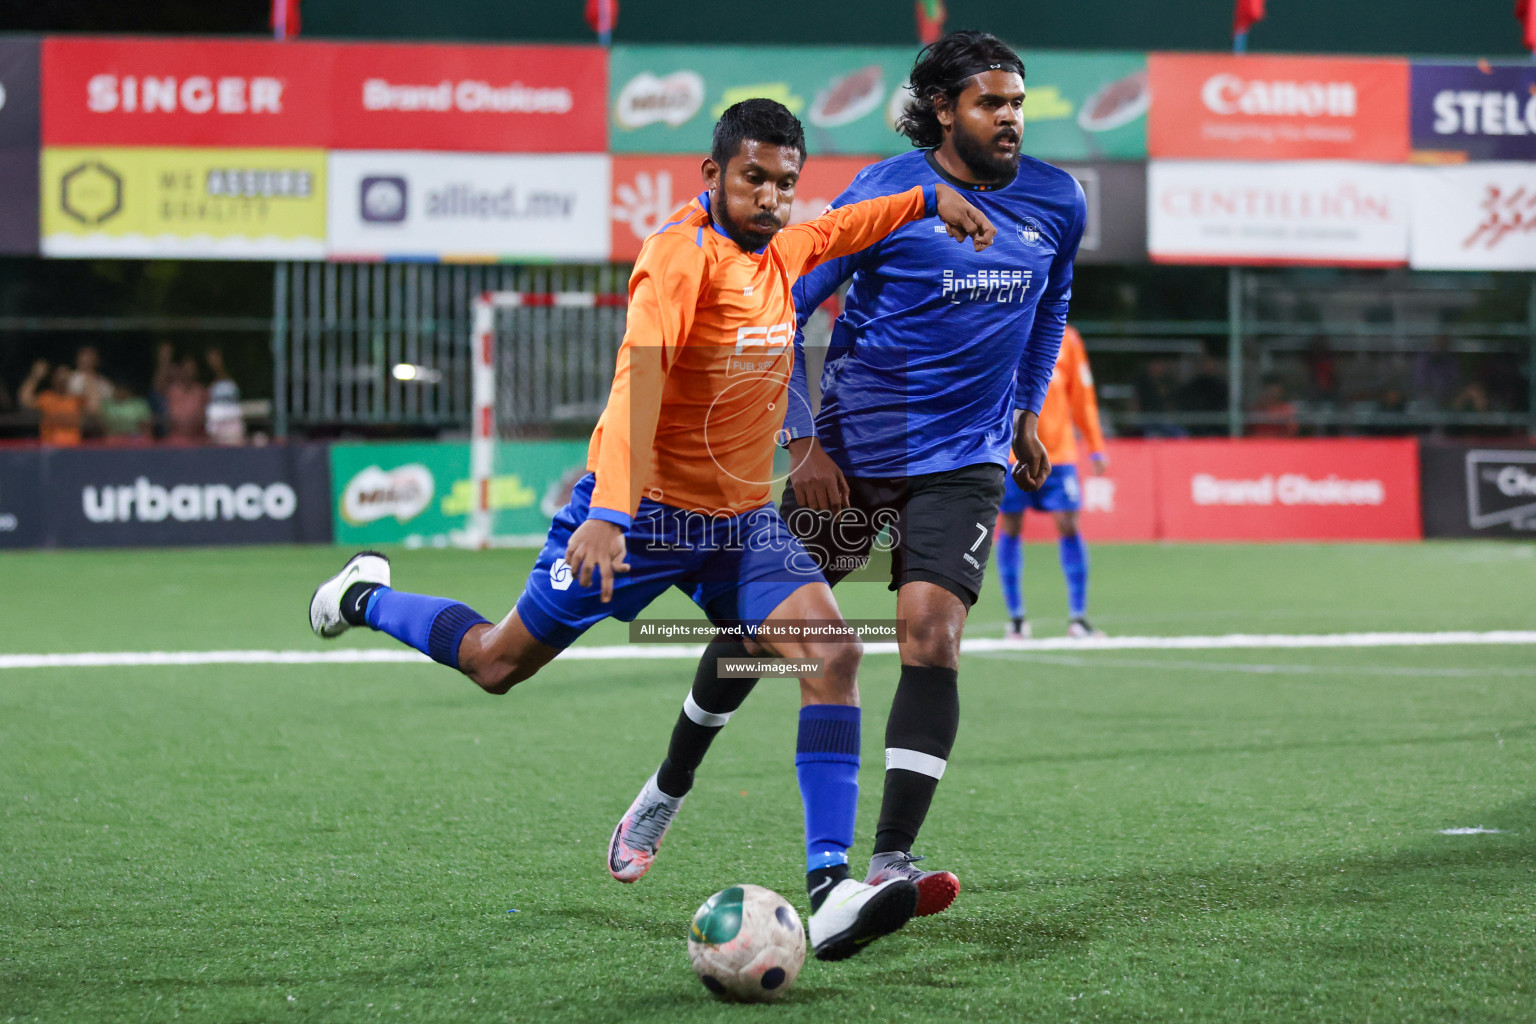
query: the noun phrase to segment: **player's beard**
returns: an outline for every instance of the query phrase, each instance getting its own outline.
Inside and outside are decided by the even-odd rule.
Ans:
[[[783,226],[776,216],[768,215],[760,215],[760,217],[771,217],[773,227],[769,228],[759,226],[756,219],[748,225],[735,220],[731,215],[722,189],[713,197],[712,205],[717,223],[732,241],[745,251],[755,252],[767,245]]]
[[[953,136],[955,153],[973,175],[982,182],[995,183],[1009,180],[1016,176],[1021,156],[1019,136],[1010,130],[995,132],[987,142],[978,139],[969,132],[957,126]],[[1006,135],[1015,139],[1015,149],[1010,153],[1000,152],[994,148],[996,141]]]

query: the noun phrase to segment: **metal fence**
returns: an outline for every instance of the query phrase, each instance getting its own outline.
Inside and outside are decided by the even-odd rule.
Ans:
[[[1160,435],[1274,433],[1536,432],[1536,276],[1524,274],[1425,274],[1407,270],[1229,270],[1225,319],[1109,319],[1088,303],[1074,305],[1074,321],[1089,342],[1107,425],[1118,433]],[[280,434],[366,430],[467,431],[470,417],[469,360],[472,298],[484,291],[623,293],[629,267],[296,263],[276,265],[273,326],[274,428]],[[585,430],[596,420],[606,398],[624,322],[624,309],[539,307],[499,312],[498,422],[506,434],[529,437]]]
[[[525,266],[412,264],[280,263],[275,266],[272,341],[274,380],[274,431],[279,435],[386,426],[467,431],[470,416],[469,349],[472,298],[486,291],[623,293],[629,270],[623,266]],[[547,432],[565,422],[594,421],[607,392],[624,323],[624,309],[541,308],[501,312],[497,323],[502,340],[498,415],[518,433]]]

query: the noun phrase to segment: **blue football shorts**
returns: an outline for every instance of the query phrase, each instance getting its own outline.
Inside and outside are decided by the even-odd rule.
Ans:
[[[718,518],[643,499],[626,538],[629,572],[616,574],[612,599],[604,604],[596,572],[589,587],[583,587],[563,558],[571,536],[588,515],[596,475],[589,473],[578,482],[568,503],[554,519],[516,610],[533,637],[550,647],[565,648],[596,623],[609,617],[628,622],[671,586],[682,590],[718,625],[742,628],[749,636],[792,592],[809,583],[826,582],[823,574],[771,504],[733,517]]]
[[[1043,486],[1035,492],[1026,492],[1014,482],[1011,473],[1007,475],[1004,498],[1000,509],[1003,513],[1018,514],[1030,510],[1045,512],[1081,511],[1081,492],[1076,465],[1060,465],[1053,467]]]

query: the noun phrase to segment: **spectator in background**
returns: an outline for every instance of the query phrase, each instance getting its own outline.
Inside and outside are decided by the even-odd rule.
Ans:
[[[1133,382],[1135,411],[1143,417],[1141,423],[1143,434],[1148,437],[1182,437],[1186,435],[1185,429],[1166,418],[1172,406],[1173,383],[1169,377],[1167,360],[1153,359],[1145,361],[1141,371]]]
[[[8,414],[15,411],[15,405],[10,392],[3,378],[0,378],[0,415]]]
[[[151,388],[148,398],[150,406],[155,418],[155,433],[157,437],[165,437],[168,427],[168,413],[165,395],[166,389],[176,375],[176,366],[173,346],[168,342],[160,342],[156,348],[156,361],[151,380]]]
[[[220,348],[208,349],[205,356],[212,379],[208,392],[206,412],[206,432],[214,443],[224,445],[239,445],[244,443],[244,425],[240,404],[240,392],[238,386],[228,372]]]
[[[144,398],[134,395],[127,387],[114,386],[113,395],[100,406],[99,417],[106,442],[120,444],[150,441],[153,435],[154,415],[148,402]]]
[[[161,393],[166,406],[165,439],[178,442],[192,442],[204,440],[205,423],[208,394],[198,378],[197,364],[192,357],[187,357],[173,364]]]
[[[1225,367],[1211,355],[1205,354],[1200,358],[1195,375],[1176,392],[1174,399],[1179,408],[1186,411],[1210,414],[1224,414],[1228,411],[1229,391]],[[1192,432],[1212,436],[1226,434],[1225,425],[1216,424],[1198,427]]]
[[[1262,420],[1249,425],[1248,434],[1253,437],[1284,438],[1296,437],[1299,431],[1296,405],[1287,398],[1283,383],[1275,378],[1266,378],[1252,412]]]
[[[1339,393],[1338,374],[1333,354],[1327,336],[1317,335],[1312,340],[1304,357],[1308,373],[1311,393],[1309,397],[1311,401],[1332,406],[1337,402]]]
[[[1427,404],[1434,409],[1448,408],[1460,390],[1461,382],[1459,359],[1451,350],[1451,338],[1445,334],[1436,337],[1429,351],[1420,353],[1415,361],[1413,380],[1413,399]]]
[[[18,396],[22,408],[36,411],[40,417],[39,437],[43,445],[60,446],[80,445],[84,406],[84,401],[70,390],[71,370],[62,365],[50,369],[46,360],[39,359],[34,363],[31,373],[21,387]]]
[[[87,417],[96,417],[102,404],[113,397],[113,385],[99,371],[100,359],[98,350],[93,346],[83,346],[77,351],[75,368],[69,378],[69,392],[82,400]]]

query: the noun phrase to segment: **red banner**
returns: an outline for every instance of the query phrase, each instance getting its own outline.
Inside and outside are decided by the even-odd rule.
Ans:
[[[373,44],[335,45],[330,98],[333,114],[332,147],[344,149],[510,152],[605,152],[607,148],[607,59],[601,47],[560,47]]]
[[[52,38],[43,41],[42,139],[45,146],[66,145],[296,147],[324,147],[330,142],[328,87],[332,45],[300,42],[78,38]]]
[[[1190,440],[1157,444],[1159,537],[1171,540],[1410,540],[1422,537],[1417,446],[1415,439],[1321,440]]]
[[[1338,159],[1380,162],[1406,162],[1409,151],[1409,64],[1403,59],[1349,59],[1231,55],[1150,54],[1148,63],[1153,102],[1148,118],[1148,153],[1154,158],[1199,158],[1233,160]]]
[[[704,189],[701,167],[703,156],[661,155],[653,156],[617,156],[613,157],[612,258],[621,261],[637,259],[642,241],[663,224],[667,216]],[[879,158],[833,156],[808,158],[797,187],[791,222],[798,223],[818,216],[850,184],[857,172]]]
[[[43,43],[43,141],[44,145],[213,146],[510,152],[604,152],[606,148],[606,55],[597,47],[464,46],[253,41],[50,38]]]

